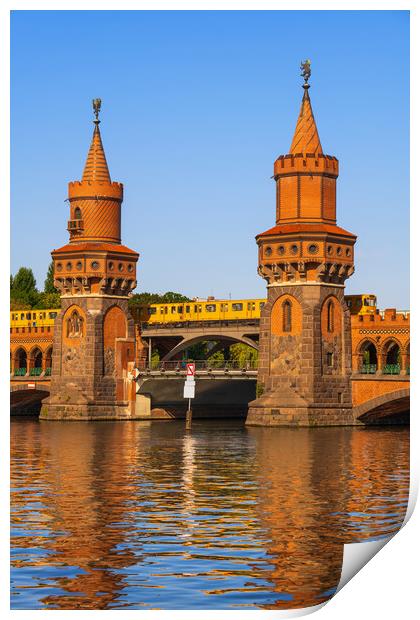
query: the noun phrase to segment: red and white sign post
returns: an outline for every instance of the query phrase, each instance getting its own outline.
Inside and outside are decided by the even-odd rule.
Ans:
[[[187,363],[187,373],[186,380],[184,386],[184,398],[188,398],[188,409],[186,415],[186,429],[191,429],[192,424],[192,420],[191,399],[195,397],[195,363]]]

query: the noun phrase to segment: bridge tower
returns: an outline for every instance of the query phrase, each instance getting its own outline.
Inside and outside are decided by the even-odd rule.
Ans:
[[[351,337],[350,314],[344,300],[344,282],[354,271],[354,245],[357,237],[336,225],[336,182],[339,172],[338,159],[323,153],[309,95],[310,62],[302,63],[304,92],[296,127],[289,153],[278,157],[274,164],[274,178],[276,185],[276,226],[256,236],[259,251],[258,258],[258,272],[267,282],[267,302],[261,314],[257,400],[250,402],[247,425],[332,425],[352,423],[351,366]]]
[[[136,265],[139,254],[121,244],[121,205],[123,198],[123,184],[111,181],[99,127],[100,100],[93,100],[95,117],[93,135],[81,181],[69,182],[68,194],[70,216],[68,221],[69,243],[51,252],[54,264],[54,283],[61,294],[61,312],[55,323],[50,397],[44,402],[40,417],[44,419],[108,419],[133,417],[135,412],[135,389],[128,373],[133,366],[135,355],[135,340],[134,323],[128,310],[128,298],[136,284]]]

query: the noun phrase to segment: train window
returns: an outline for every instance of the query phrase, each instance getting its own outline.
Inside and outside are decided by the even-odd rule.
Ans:
[[[29,312],[30,313],[26,313],[26,318],[27,320],[31,320],[31,313]]]
[[[183,306],[178,306],[178,313],[181,314],[183,313]]]
[[[166,305],[164,308],[164,313],[167,314],[168,314],[168,308]]]
[[[232,306],[232,310],[235,311],[242,311],[243,309],[243,304],[241,303],[233,303]]]
[[[158,310],[154,307],[149,307],[148,309],[148,313],[149,315],[156,314],[156,310]]]
[[[248,302],[247,307],[248,310],[255,310],[255,303],[251,302]]]
[[[171,306],[171,314],[175,314],[177,309],[176,310],[176,306]]]
[[[202,310],[202,306],[200,304],[198,307],[198,311],[200,314]]]
[[[24,315],[22,312],[20,319],[21,317],[21,320],[24,320]]]
[[[164,309],[162,306],[160,309],[160,313],[163,314],[164,313]]]
[[[216,310],[216,305],[214,304],[207,304],[205,307],[206,311],[209,312],[215,312]]]
[[[190,312],[190,307],[191,306],[187,305],[185,307],[185,311],[188,315]]]
[[[364,303],[365,306],[371,306],[371,307],[375,306],[375,300],[371,298],[365,298],[363,303]]]

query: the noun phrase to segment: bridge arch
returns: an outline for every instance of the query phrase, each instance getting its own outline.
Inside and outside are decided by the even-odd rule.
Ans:
[[[395,374],[399,374],[399,369],[401,366],[401,358],[402,346],[400,341],[396,337],[392,336],[393,337],[388,338],[382,343],[379,354],[380,356],[380,365],[384,372],[386,373],[390,371],[395,372]]]
[[[28,388],[27,382],[20,385],[12,385],[10,389],[10,405],[11,415],[39,415],[42,403],[43,400],[49,396],[50,392],[49,384],[45,386],[41,384],[37,383],[35,389]]]
[[[42,371],[43,359],[43,353],[41,349],[37,344],[30,349],[28,357],[29,367],[29,371],[33,370]]]
[[[359,344],[356,350],[357,362],[357,372],[365,372],[367,368],[369,372],[376,372],[378,364],[378,352],[377,343],[373,339],[369,338],[364,338]]]
[[[360,404],[353,409],[354,418],[365,424],[388,424],[409,423],[410,397],[410,392],[409,388],[404,388],[375,397]]]
[[[161,361],[169,361],[177,354],[200,342],[207,341],[225,342],[230,344],[237,343],[245,344],[258,351],[258,343],[246,336],[233,336],[223,335],[215,333],[216,334],[204,334],[185,339],[176,345],[163,357]]]
[[[28,370],[28,355],[25,347],[21,346],[16,349],[12,355],[12,372],[15,373],[17,372],[25,375]]]

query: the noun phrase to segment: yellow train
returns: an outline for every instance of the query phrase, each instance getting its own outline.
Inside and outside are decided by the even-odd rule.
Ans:
[[[10,328],[23,327],[39,327],[54,326],[55,319],[60,311],[60,308],[56,309],[30,310],[17,310],[10,312]]]
[[[131,310],[134,320],[140,323],[157,324],[190,321],[213,321],[242,319],[240,320],[259,318],[261,310],[267,299],[216,300],[210,298],[207,300],[194,300],[189,302],[162,304],[158,304],[142,305]]]
[[[376,314],[377,310],[377,299],[375,295],[371,294],[362,294],[360,295],[346,295],[345,300],[349,309],[352,315],[361,315]]]
[[[189,302],[162,304],[148,304],[140,305],[131,310],[133,317],[137,323],[159,324],[174,323],[188,321],[210,321],[258,319],[262,309],[266,303],[266,299],[217,300],[210,298],[206,300],[194,300]],[[60,309],[47,309],[45,310],[23,310],[10,312],[10,327],[36,327],[53,326]],[[376,296],[371,294],[344,296],[352,315],[359,314],[373,314],[377,313],[376,304]]]

